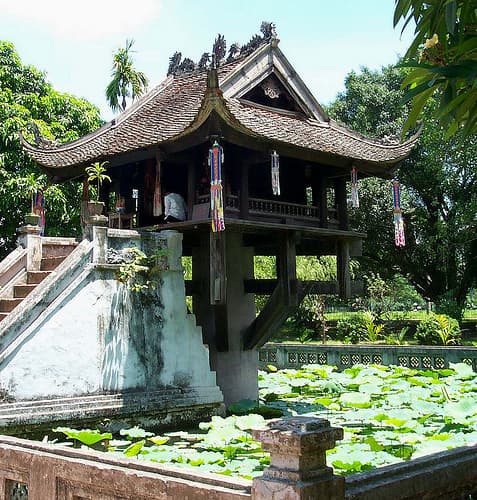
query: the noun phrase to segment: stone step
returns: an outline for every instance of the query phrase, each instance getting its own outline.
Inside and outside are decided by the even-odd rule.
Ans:
[[[17,305],[21,303],[23,299],[21,298],[6,298],[4,299],[0,299],[0,313],[8,313],[12,311]]]
[[[73,242],[66,244],[59,244],[43,243],[42,248],[42,256],[45,258],[56,257],[60,256],[64,257],[68,255],[78,246],[78,242]]]
[[[41,263],[41,268],[40,266],[41,271],[51,271],[55,269],[64,260],[66,256],[55,256],[57,257],[52,257],[42,258]]]
[[[38,284],[50,274],[51,274],[51,271],[28,271],[27,276],[27,284]]]
[[[6,313],[0,312],[0,321],[1,321],[7,317],[9,313]]]
[[[69,408],[70,410],[87,409],[102,407],[121,407],[136,406],[139,401],[140,406],[144,408],[148,405],[157,403],[162,404],[169,403],[171,399],[195,397],[194,391],[176,388],[166,388],[163,390],[146,394],[122,393],[100,395],[83,396],[64,398],[38,400],[30,401],[21,401],[10,403],[0,403],[0,418],[15,413],[26,413],[41,408],[53,411],[59,408]]]
[[[15,285],[13,288],[13,297],[16,298],[24,298],[28,295],[35,289],[37,285],[35,284],[23,284],[19,285]]]

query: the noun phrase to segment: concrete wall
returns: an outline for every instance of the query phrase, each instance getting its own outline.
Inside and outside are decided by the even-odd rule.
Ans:
[[[210,370],[208,349],[202,342],[202,332],[195,322],[195,317],[187,312],[182,268],[180,263],[182,235],[171,231],[159,235],[143,237],[134,232],[112,232],[107,238],[105,228],[99,243],[115,250],[136,245],[149,253],[161,246],[165,251],[147,289],[137,292],[131,290],[129,285],[117,280],[118,265],[106,262],[78,263],[81,269],[73,268],[66,270],[72,281],[55,299],[44,305],[42,313],[16,337],[0,359],[0,387],[14,401],[72,397],[123,391],[154,391],[168,387],[184,388],[208,395],[203,400],[199,397],[195,403],[221,403],[222,395],[216,384],[215,373]],[[105,254],[93,250],[92,255]],[[56,278],[66,280],[65,275]]]
[[[465,362],[477,371],[477,348],[466,346],[402,346],[380,345],[362,345],[306,344],[276,344],[270,343],[261,348],[259,352],[259,368],[264,368],[270,363],[280,369],[287,368],[299,368],[305,364],[316,364],[337,366],[339,370],[345,369],[357,364],[367,365],[372,364],[395,365],[418,369],[437,369],[448,368],[450,362],[455,363]]]

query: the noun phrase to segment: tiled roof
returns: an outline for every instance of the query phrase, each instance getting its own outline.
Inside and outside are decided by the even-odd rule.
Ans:
[[[58,168],[83,164],[107,157],[159,144],[184,131],[193,121],[200,107],[206,88],[206,72],[198,72],[191,75],[175,77],[170,77],[137,102],[114,120],[95,131],[78,140],[68,143],[50,147],[37,147],[23,141],[26,150],[38,164],[51,168]]]
[[[168,78],[112,121],[94,132],[78,140],[66,144],[35,146],[23,140],[24,148],[35,161],[50,171],[59,171],[67,167],[69,171],[73,168],[120,154],[155,146],[185,134],[189,127],[197,128],[201,111],[221,108],[223,120],[229,119],[231,126],[251,135],[336,157],[374,164],[393,165],[408,155],[415,141],[411,140],[405,143],[389,145],[362,136],[331,121],[321,122],[302,116],[288,114],[269,108],[258,106],[235,99],[215,98],[213,103],[207,101],[207,71],[198,71]],[[219,82],[244,62],[240,60],[225,65],[218,70]]]
[[[346,157],[358,161],[374,163],[396,163],[408,155],[414,144],[414,139],[401,143],[386,145],[380,141],[365,137],[338,124],[334,121],[324,122],[289,114],[284,114],[273,110],[255,106],[236,99],[230,99],[226,104],[232,115],[244,126],[261,136],[280,142],[337,156]]]

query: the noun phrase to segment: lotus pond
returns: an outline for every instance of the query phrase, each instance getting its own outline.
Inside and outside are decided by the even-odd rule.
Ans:
[[[340,372],[329,366],[308,365],[298,370],[277,370],[271,365],[268,372],[259,372],[260,406],[251,401],[243,401],[230,408],[237,413],[255,411],[262,414],[279,411],[285,416],[299,415],[316,416],[329,419],[333,425],[343,427],[345,432],[344,439],[328,452],[328,462],[338,474],[348,474],[403,461],[460,446],[477,444],[477,376],[468,365],[460,363],[443,370],[416,370],[402,367],[364,366],[359,365]],[[261,414],[251,413],[247,415],[233,415],[226,418],[213,417],[211,421],[202,423],[196,432],[174,432],[158,436],[139,428],[123,429],[116,440],[111,434],[93,430],[56,429],[76,442],[119,455],[184,467],[196,467],[205,471],[250,478],[260,475],[269,462],[269,458],[252,438],[250,429],[264,426],[266,422]]]

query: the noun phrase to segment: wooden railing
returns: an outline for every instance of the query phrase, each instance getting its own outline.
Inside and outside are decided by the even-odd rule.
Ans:
[[[273,200],[269,200],[257,198],[249,198],[248,203],[248,209],[251,216],[277,217],[313,221],[315,226],[320,219],[319,207]],[[240,197],[236,195],[228,195],[224,196],[225,212],[239,212],[240,208]],[[334,206],[328,209],[328,223],[330,227],[337,227],[339,222],[338,219],[338,211]],[[210,203],[210,196],[207,194],[197,197],[197,203],[200,204]]]

